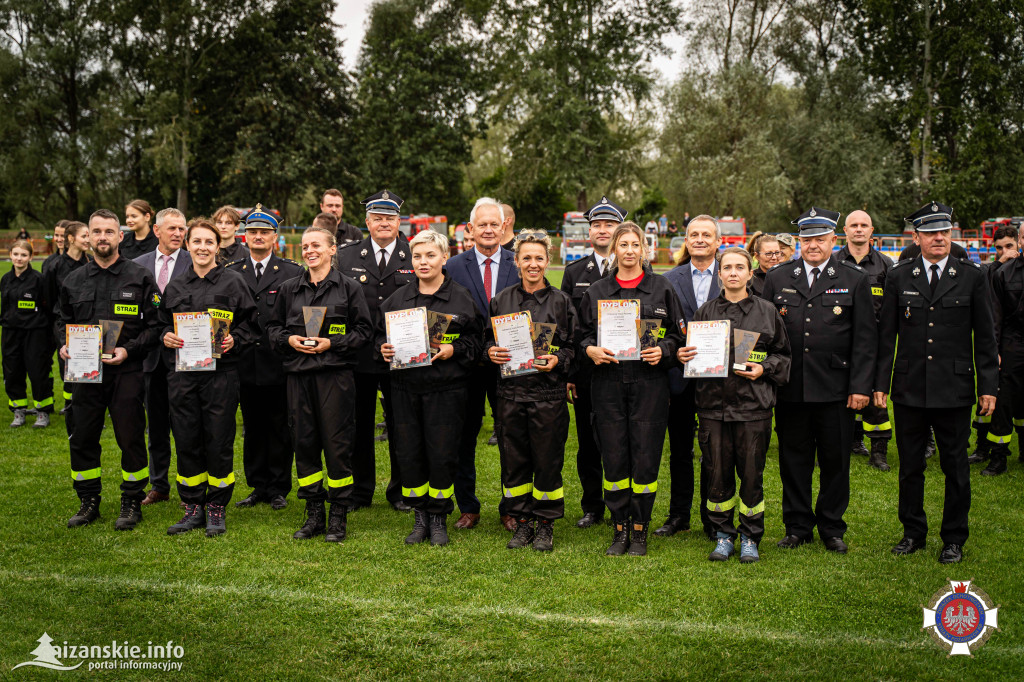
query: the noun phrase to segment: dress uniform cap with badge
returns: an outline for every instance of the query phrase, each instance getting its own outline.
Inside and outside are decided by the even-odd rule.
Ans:
[[[835,232],[841,213],[811,206],[813,207],[790,223],[798,226],[799,230],[798,236],[802,238],[826,235]]]
[[[905,218],[907,222],[912,224],[916,232],[932,232],[952,229],[952,208],[936,202],[932,202],[923,206],[919,210]]]
[[[404,202],[399,196],[385,189],[359,202],[365,206],[367,213],[375,213],[387,215],[400,215],[400,208]]]
[[[255,207],[247,213],[244,219],[245,228],[271,229],[276,231],[279,226],[278,220],[270,213],[264,210],[261,204],[257,203]]]
[[[628,211],[608,200],[607,196],[603,196],[601,200],[589,208],[584,215],[589,222],[593,222],[597,220],[609,220],[618,223],[624,221]]]

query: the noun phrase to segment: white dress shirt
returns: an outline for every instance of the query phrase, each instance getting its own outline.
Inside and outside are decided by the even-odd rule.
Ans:
[[[818,265],[812,265],[803,260],[803,266],[805,270],[805,276],[806,276],[809,289],[813,287],[814,277],[812,271],[816,267],[819,271],[818,279],[825,274],[825,269],[829,261],[827,260]]]
[[[703,271],[694,266],[691,260],[690,266],[692,282],[696,301],[698,308],[702,306],[708,299],[712,281],[715,274],[715,261],[713,261],[708,268]]]
[[[938,266],[938,275],[940,279],[945,269],[949,257],[948,255],[934,264]],[[932,264],[929,260],[923,258],[928,283],[931,284],[932,270],[931,268]]]
[[[374,261],[379,264],[381,251],[386,252],[386,263],[390,264],[395,247],[397,243],[397,239],[392,241],[388,246],[382,247],[371,239],[371,243],[374,251]]]
[[[250,253],[250,259],[254,268],[254,272],[260,273],[260,269],[256,268],[257,264],[262,264],[262,270],[261,274],[266,274],[268,264],[271,257],[273,253],[269,253],[265,258],[261,260],[257,260],[251,257],[251,251]]]

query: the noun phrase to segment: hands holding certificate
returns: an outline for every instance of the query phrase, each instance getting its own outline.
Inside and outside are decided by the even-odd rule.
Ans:
[[[511,352],[505,347],[495,346],[490,348],[487,352],[489,358],[494,364],[501,365],[505,364],[511,361]],[[558,362],[557,356],[549,354],[536,356],[536,360],[546,360],[546,364],[534,364],[533,368],[541,372],[550,372],[557,366]]]
[[[452,344],[440,344],[435,354],[433,355],[432,360],[445,360],[453,357],[454,349]],[[381,345],[381,354],[384,359],[390,363],[395,355],[395,345],[388,343]]]
[[[184,345],[184,339],[176,335],[172,332],[167,332],[162,339],[165,347],[172,349],[181,349]],[[234,343],[233,337],[228,333],[223,339],[220,350],[221,353],[226,353],[233,347]],[[116,348],[115,353],[116,356]]]
[[[734,370],[734,374],[752,381],[756,380],[762,376],[764,371],[763,365],[749,361],[745,363],[747,368],[746,370]],[[694,360],[698,354],[698,350],[697,346],[686,346],[678,349],[677,354],[677,358],[680,363],[686,364]]]
[[[611,363],[618,364],[619,361],[611,350],[597,346],[587,346],[586,353],[596,365],[601,365]],[[640,350],[640,359],[652,365],[656,365],[661,361],[663,352],[660,346]]]

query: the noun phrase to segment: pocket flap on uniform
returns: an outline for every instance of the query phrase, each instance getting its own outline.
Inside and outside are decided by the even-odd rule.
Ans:
[[[838,353],[835,353],[831,355],[830,366],[831,368],[842,369],[849,369],[849,360]]]
[[[822,305],[829,307],[837,306],[853,306],[853,299],[852,295],[846,294],[841,295],[831,294],[824,294],[822,297]]]
[[[958,375],[968,375],[973,373],[973,362],[966,360],[954,360],[954,373]]]
[[[73,304],[76,303],[80,303],[93,302],[95,299],[95,290],[77,290],[79,291],[69,292],[69,302]]]
[[[942,299],[942,304],[944,308],[957,307],[965,307],[970,305],[970,296],[960,294],[946,295]]]
[[[348,306],[344,305],[333,305],[332,308],[332,315],[337,316],[345,316],[348,311]]]
[[[924,303],[923,299],[919,296],[909,295],[900,295],[899,300],[899,306],[902,307],[918,308],[923,307]]]

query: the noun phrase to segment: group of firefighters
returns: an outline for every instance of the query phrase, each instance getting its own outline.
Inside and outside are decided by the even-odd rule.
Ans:
[[[474,247],[452,256],[447,237],[427,230],[408,240],[399,232],[402,199],[386,189],[364,200],[368,238],[342,220],[342,193],[329,189],[315,222],[300,238],[303,266],[274,254],[278,220],[258,205],[244,217],[246,244],[235,243],[239,214],[229,207],[190,222],[175,208],[156,213],[142,200],[125,207],[131,234],[123,235],[117,214],[103,209],[54,231],[58,250],[35,272],[30,242],[16,240],[11,249],[12,270],[1,280],[4,381],[16,428],[34,411],[36,427],[46,427],[53,409],[52,352],[67,362],[65,326],[122,322],[114,351],[102,357],[102,383],[66,383],[64,396],[73,485],[81,504],[67,526],[86,526],[101,517],[101,434],[107,412],[121,456],[121,501],[115,529],[132,530],[142,519],[142,507],[169,500],[170,432],[174,435],[182,519],[166,530],[171,535],[204,528],[207,536],[223,535],[234,484],[235,413],[242,407],[244,476],[252,492],[235,506],[285,508],[292,485],[292,460],[305,515],[295,539],[345,540],[349,512],[370,505],[376,484],[374,440],[378,399],[383,407],[391,465],[386,500],[414,518],[406,543],[448,544],[448,516],[459,506],[458,528],[473,528],[480,520],[474,457],[486,401],[491,404],[501,465],[501,522],[512,535],[508,548],[553,549],[553,523],[564,515],[563,461],[571,406],[575,410],[583,529],[602,522],[607,508],[614,531],[607,555],[646,555],[666,431],[670,441],[670,506],[659,537],[689,530],[694,495],[693,442],[701,448],[698,504],[703,531],[715,545],[710,560],[756,562],[764,529],[763,471],[774,424],[779,449],[784,535],[777,546],[794,549],[818,536],[828,550],[844,554],[851,454],[868,454],[862,436],[871,439],[870,465],[887,472],[888,442],[894,432],[899,459],[899,517],[905,532],[892,551],[904,555],[925,547],[924,469],[936,449],[946,481],[939,561],[959,562],[968,536],[971,462],[988,460],[987,475],[1005,472],[1013,427],[1024,428],[1024,261],[1016,233],[998,234],[999,259],[984,269],[951,251],[952,208],[931,201],[909,217],[916,242],[896,264],[873,248],[871,216],[855,210],[845,220],[846,247],[834,253],[840,213],[814,207],[795,220],[801,255],[795,260],[786,236],[758,235],[748,246],[723,249],[717,221],[707,214],[690,219],[675,269],[657,275],[645,258],[645,233],[605,197],[587,211],[593,253],[566,266],[560,289],[547,282],[551,240],[542,230],[516,234],[505,206],[487,197],[476,201],[466,229]],[[757,336],[748,356],[727,362],[726,378],[686,378],[684,370],[700,353],[687,339],[687,323],[718,320]],[[446,316],[449,325],[424,365],[397,369],[384,314],[418,308]],[[498,377],[512,354],[497,343],[490,318],[525,311],[554,330],[549,351],[535,359],[532,374]],[[217,340],[215,371],[175,371],[175,314],[203,312],[228,323],[228,332]],[[658,325],[636,360],[621,360],[601,343],[601,301],[636,301],[643,321]],[[978,449],[968,458],[972,408],[979,431]],[[309,310],[324,311],[318,332],[308,326]],[[821,478],[818,499],[811,501],[814,468]],[[31,380],[34,410],[28,408],[26,375]]]

